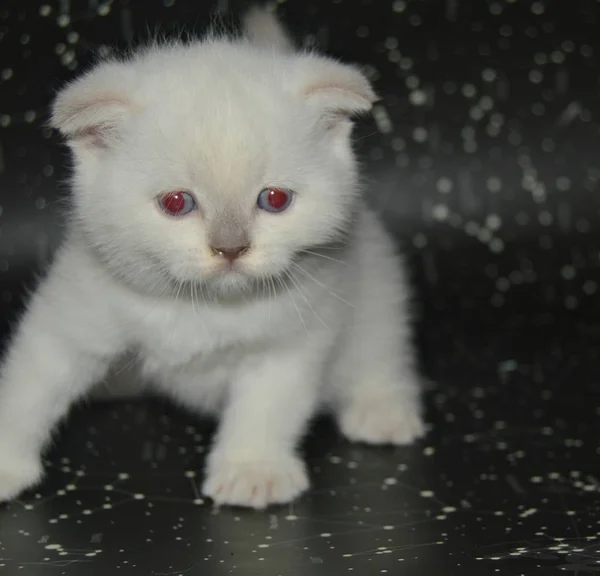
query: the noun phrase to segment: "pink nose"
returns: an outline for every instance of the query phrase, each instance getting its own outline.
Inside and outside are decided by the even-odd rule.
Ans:
[[[214,255],[220,256],[230,262],[234,261],[248,251],[249,247],[248,244],[244,246],[234,247],[210,247]]]

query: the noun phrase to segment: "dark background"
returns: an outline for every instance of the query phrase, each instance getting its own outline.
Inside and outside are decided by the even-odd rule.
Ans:
[[[157,401],[102,403],[76,409],[48,458],[49,477],[41,487],[0,509],[0,572],[9,574],[124,575],[230,574],[261,575],[399,574],[408,576],[600,574],[600,478],[598,434],[599,305],[600,55],[600,3],[593,1],[428,0],[281,0],[278,11],[303,45],[315,45],[338,57],[364,65],[382,98],[372,117],[359,122],[355,144],[364,164],[367,197],[379,208],[404,249],[416,288],[417,338],[425,375],[432,383],[427,396],[430,431],[425,440],[412,448],[374,449],[345,444],[327,421],[316,426],[305,447],[313,478],[313,490],[296,504],[260,513],[225,509],[217,513],[197,495],[211,425]],[[243,2],[176,0],[52,0],[0,0],[0,324],[4,335],[17,317],[25,288],[33,286],[33,274],[47,263],[60,238],[69,158],[54,134],[43,126],[56,88],[91,64],[95,54],[128,47],[156,32],[200,31],[218,16],[226,24],[234,24]]]

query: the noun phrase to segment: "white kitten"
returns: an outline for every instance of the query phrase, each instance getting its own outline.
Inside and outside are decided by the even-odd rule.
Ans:
[[[147,384],[188,406],[219,417],[220,425],[208,462],[203,492],[217,503],[258,507],[290,501],[309,487],[306,467],[295,451],[311,416],[321,407],[334,410],[342,432],[354,442],[407,444],[424,433],[406,310],[407,289],[390,241],[378,219],[361,202],[350,138],[352,114],[368,111],[375,97],[367,79],[355,68],[312,53],[296,53],[274,17],[256,9],[246,19],[245,38],[210,37],[199,43],[154,46],[123,61],[103,62],[60,92],[53,109],[53,124],[65,135],[74,154],[73,213],[66,239],[46,277],[34,295],[7,351],[0,382],[0,498],[7,499],[38,482],[43,474],[40,455],[58,421],[123,355],[130,354]]]

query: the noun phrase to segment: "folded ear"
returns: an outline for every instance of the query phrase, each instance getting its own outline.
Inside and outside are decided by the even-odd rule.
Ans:
[[[89,147],[108,147],[113,139],[117,137],[122,120],[136,107],[130,97],[132,83],[130,78],[131,72],[121,63],[105,63],[68,85],[59,92],[52,107],[51,126],[59,130],[62,135],[68,139],[71,144],[83,144]]]
[[[296,71],[296,82],[295,91],[309,103],[322,111],[323,115],[330,117],[340,117],[345,119],[370,110],[377,97],[368,79],[358,68],[351,65],[343,64],[329,58],[318,56],[306,55],[300,57]]]

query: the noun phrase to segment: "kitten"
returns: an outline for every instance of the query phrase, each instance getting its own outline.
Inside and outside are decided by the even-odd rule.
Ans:
[[[292,500],[310,486],[306,468],[296,450],[309,421],[318,409],[332,409],[343,434],[351,440],[375,444],[408,444],[423,434],[420,399],[407,318],[408,290],[390,240],[376,216],[360,200],[356,162],[351,149],[351,116],[369,111],[376,95],[359,69],[313,53],[296,52],[276,18],[256,8],[247,15],[242,37],[209,36],[200,42],[151,46],[124,60],[105,61],[60,91],[54,104],[51,122],[66,138],[74,156],[72,215],[64,242],[44,280],[40,283],[11,341],[2,367],[0,383],[0,499],[10,499],[42,478],[41,452],[60,418],[128,352],[146,384],[185,405],[219,418],[220,424],[207,463],[203,493],[217,504],[263,507]]]

